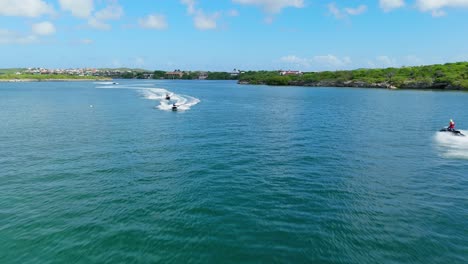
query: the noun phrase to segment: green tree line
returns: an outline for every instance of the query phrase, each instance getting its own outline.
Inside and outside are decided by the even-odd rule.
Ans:
[[[7,74],[0,74],[0,79],[8,80],[21,79],[26,80],[30,79],[31,80],[68,80],[66,79],[73,80],[86,80],[107,79],[111,79],[109,78],[93,76],[82,76],[76,75],[54,74],[24,74],[18,75],[9,73]]]
[[[200,79],[201,74],[203,73],[198,71],[182,72],[184,74],[180,77],[172,76],[168,76],[165,71],[162,71],[158,70],[153,72],[153,78],[156,79],[180,79],[191,80]],[[239,76],[232,76],[230,73],[226,72],[205,72],[206,76],[205,80],[237,80]]]
[[[252,71],[246,72],[240,75],[239,82],[243,83],[275,85],[300,85],[319,86],[322,84],[334,84],[338,86],[360,86],[364,87],[385,86],[400,88],[429,88],[452,89],[468,89],[468,62],[460,62],[456,63],[448,63],[441,65],[434,65],[396,68],[374,69],[361,69],[346,71],[306,72],[300,75],[291,75],[283,76],[277,71]]]

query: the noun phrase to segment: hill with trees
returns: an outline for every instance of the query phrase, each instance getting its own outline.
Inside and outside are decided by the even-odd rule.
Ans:
[[[404,89],[436,89],[459,90],[468,90],[468,62],[459,62],[455,63],[448,63],[441,65],[435,65],[395,68],[375,69],[361,69],[346,71],[307,72],[295,75],[282,75],[277,71],[253,71],[242,73],[239,78],[239,83],[244,84],[288,85],[299,86],[330,87],[366,87]]]

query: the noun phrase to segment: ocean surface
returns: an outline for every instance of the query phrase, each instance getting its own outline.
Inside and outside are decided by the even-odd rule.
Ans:
[[[118,85],[107,82],[62,82],[0,83],[0,263],[357,263],[468,263],[468,139],[437,132],[453,118],[459,129],[468,129],[468,92],[398,91],[377,89],[280,87],[239,85],[230,81],[172,81],[118,80]],[[172,102],[179,106],[179,112],[170,111]],[[167,93],[172,97],[170,103],[163,98]]]

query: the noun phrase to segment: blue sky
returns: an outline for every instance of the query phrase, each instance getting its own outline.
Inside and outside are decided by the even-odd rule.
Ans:
[[[369,1],[347,0],[336,1],[318,0],[20,0],[0,0],[0,45],[1,53],[0,68],[21,67],[69,68],[82,67],[137,67],[152,70],[198,70],[229,71],[233,69],[256,70],[268,70],[285,69],[311,71],[417,65],[462,61],[468,61],[468,0],[379,0]]]

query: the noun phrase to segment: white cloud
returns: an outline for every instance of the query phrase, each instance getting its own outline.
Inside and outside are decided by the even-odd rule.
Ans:
[[[387,67],[392,67],[396,66],[396,60],[387,56],[378,56],[376,59],[376,60],[379,64],[384,66]]]
[[[124,12],[122,7],[116,4],[112,4],[99,11],[97,11],[94,15],[94,17],[98,20],[117,20],[121,18]]]
[[[92,44],[95,42],[91,39],[82,39],[77,42],[81,44],[88,45]]]
[[[373,60],[368,61],[368,65],[372,68],[381,68],[396,67],[397,65],[397,60],[388,56],[382,55],[377,57]]]
[[[463,7],[467,8],[468,6],[468,0],[417,0],[417,6],[423,11],[433,10],[437,10],[446,7],[459,7],[463,8]]]
[[[400,8],[404,6],[405,5],[405,1],[403,0],[380,0],[379,3],[380,3],[380,7],[386,12],[388,12],[394,9]]]
[[[200,30],[205,30],[216,29],[217,27],[217,19],[218,19],[220,15],[219,13],[215,13],[211,15],[206,15],[202,12],[198,12],[195,16],[194,19],[194,23],[196,28]]]
[[[264,23],[268,24],[272,24],[274,20],[274,17],[272,16],[266,16],[264,19]]]
[[[92,17],[88,19],[88,25],[93,28],[101,30],[110,30],[112,26],[104,22],[93,17]]]
[[[216,29],[217,27],[217,20],[220,18],[221,14],[220,12],[216,12],[210,15],[205,14],[205,12],[201,9],[197,9],[196,6],[196,2],[193,0],[181,0],[181,3],[187,6],[187,10],[188,14],[192,15],[194,19],[194,27],[200,30],[205,30]]]
[[[195,8],[195,1],[193,0],[181,0],[182,3],[186,5],[187,5],[187,12],[190,14],[194,14],[196,9]]]
[[[107,23],[106,22],[106,21],[111,20],[117,20],[121,18],[123,16],[124,12],[122,7],[117,4],[117,3],[114,2],[107,6],[103,9],[96,12],[89,18],[88,19],[88,25],[89,25],[94,28],[102,30],[107,30],[111,29],[111,25]]]
[[[355,8],[352,8],[348,7],[341,10],[337,7],[335,3],[329,3],[328,6],[329,13],[333,15],[336,19],[341,19],[345,18],[349,15],[360,15],[366,12],[367,10],[367,6],[365,5],[361,5]]]
[[[75,45],[90,45],[94,43],[94,40],[90,39],[75,39],[77,40],[73,40],[69,42],[70,44]]]
[[[380,55],[382,56],[378,56],[373,59],[367,61],[368,66],[372,68],[384,68],[393,67],[414,66],[418,66],[426,64],[429,61],[424,61],[424,60],[414,55],[409,55],[398,57],[392,57],[384,55]],[[441,62],[436,62],[439,63]]]
[[[111,25],[105,22],[111,20],[117,20],[121,18],[124,13],[123,9],[116,0],[112,0],[106,1],[110,4],[102,9],[93,13],[94,9],[94,0],[59,0],[60,5],[63,10],[71,12],[73,16],[80,18],[88,19],[88,25],[93,28],[103,30],[107,30],[111,29]]]
[[[345,17],[342,13],[337,7],[335,3],[331,3],[329,4],[328,5],[328,9],[330,14],[331,14],[337,19],[341,19]]]
[[[40,22],[42,23],[37,23],[32,25],[32,32],[36,35],[51,35],[55,33],[56,31],[55,25],[50,22]]]
[[[156,14],[152,14],[154,15],[148,15],[147,17],[139,19],[139,25],[143,28],[151,29],[155,29],[159,30],[166,29],[168,26],[165,16]]]
[[[447,13],[441,9],[446,8],[468,8],[468,0],[416,0],[416,5],[420,11],[425,12],[431,12],[431,13],[434,17],[443,16]]]
[[[0,0],[0,16],[17,16],[34,17],[38,17],[42,15],[48,14],[52,14],[54,11],[51,5],[48,4],[44,1],[40,0]]]
[[[93,0],[59,0],[60,5],[63,10],[71,12],[73,16],[81,18],[87,18],[91,16],[92,12],[94,9],[94,4]]]
[[[334,68],[341,68],[348,65],[352,63],[351,59],[348,57],[339,58],[333,55],[329,54],[328,55],[318,56],[313,57],[313,62],[320,65],[329,67]]]
[[[237,10],[233,9],[231,11],[230,9],[227,13],[227,15],[231,17],[235,17],[239,16],[239,12]]]
[[[345,57],[340,58],[334,55],[329,54],[327,55],[323,55],[315,56],[311,58],[302,58],[294,55],[290,55],[286,56],[280,58],[280,62],[288,65],[284,65],[286,66],[306,68],[314,68],[323,70],[324,69],[332,69],[334,70],[346,68],[346,67],[351,65],[352,61],[350,57],[345,56]]]
[[[442,10],[433,10],[431,13],[433,17],[438,17],[445,16],[446,14],[446,12]]]
[[[280,60],[283,63],[289,64],[291,65],[309,67],[310,65],[310,60],[309,60],[305,58],[301,58],[294,55],[289,55],[287,56],[281,57]]]
[[[36,43],[38,40],[36,36],[32,35],[22,35],[16,32],[11,31],[2,29],[0,29],[0,44],[27,44]]]
[[[266,12],[270,14],[273,14],[280,13],[282,9],[289,7],[301,8],[304,7],[304,0],[231,0],[235,3],[247,5],[254,5],[259,6]]]
[[[356,8],[346,8],[344,9],[347,14],[352,15],[359,15],[365,13],[367,10],[367,6],[365,5],[361,5]]]
[[[331,54],[326,55],[322,55],[306,58],[299,57],[295,55],[290,55],[279,58],[280,67],[287,68],[298,68],[304,70],[344,70],[352,68],[358,68],[362,67],[367,63],[365,67],[376,68],[401,67],[402,66],[416,66],[423,65],[428,62],[414,55],[401,56],[396,58],[384,55],[378,56],[372,59],[365,59],[357,61],[353,61],[350,57],[346,56],[341,57]],[[450,61],[463,61],[464,57],[460,56],[455,59]],[[447,59],[441,61],[447,61]]]

